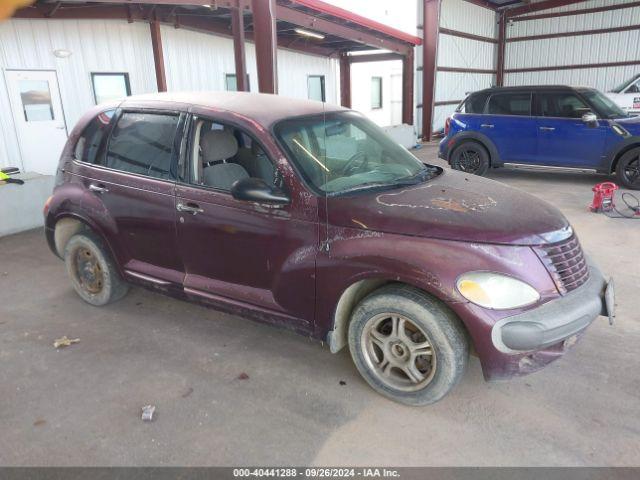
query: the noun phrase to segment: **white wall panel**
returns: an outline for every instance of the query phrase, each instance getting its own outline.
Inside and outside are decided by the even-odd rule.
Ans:
[[[490,87],[495,83],[495,75],[491,74],[461,73],[457,72],[438,72],[436,80],[436,89],[435,102],[454,100],[461,100],[465,98],[468,93]]]
[[[161,26],[168,90],[225,90],[225,75],[235,73],[235,65],[232,39],[168,26]],[[308,98],[307,75],[325,75],[325,90],[327,102],[338,103],[336,83],[338,72],[338,60],[285,50],[278,48],[278,90],[281,95],[298,98]],[[250,90],[258,93],[258,82],[254,43],[245,43],[247,71],[250,79]]]
[[[578,64],[594,64],[640,60],[640,30],[633,30],[590,35],[572,36],[507,43],[505,69],[563,66]],[[529,36],[618,27],[640,24],[640,6],[609,11],[517,22],[507,26],[507,37]],[[591,86],[605,91],[609,90],[640,71],[640,65],[615,67],[511,73],[505,75],[505,85],[550,84],[565,84]],[[549,13],[599,7],[627,3],[619,0],[594,0],[586,2],[535,13]]]
[[[497,35],[496,16],[494,11],[473,4],[463,0],[443,0],[441,5],[440,22],[441,27],[473,34],[486,37],[495,38]]]
[[[457,105],[444,105],[442,106],[437,106],[434,108],[433,123],[433,131],[435,132],[439,131],[443,129],[446,118],[453,114]]]
[[[0,66],[3,71],[9,69],[27,69],[56,70],[62,102],[68,131],[72,128],[82,114],[94,104],[90,72],[129,72],[132,94],[151,92],[156,90],[152,51],[148,25],[139,23],[132,24],[119,20],[36,20],[14,19],[0,23]],[[7,94],[4,73],[0,77],[0,166],[20,165],[19,150]],[[67,49],[73,53],[70,57],[62,59],[55,57],[52,52],[57,49]]]
[[[487,69],[495,69],[495,58],[496,44],[463,38],[446,34],[439,34],[438,57],[438,66],[466,68]]]

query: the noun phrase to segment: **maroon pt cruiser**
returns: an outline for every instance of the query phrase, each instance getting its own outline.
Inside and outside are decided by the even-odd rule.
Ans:
[[[118,104],[103,104],[88,112],[73,130],[61,158],[54,193],[45,206],[46,236],[52,252],[64,259],[72,285],[83,300],[99,307],[124,296],[130,283],[284,327],[327,342],[333,353],[348,345],[356,368],[375,390],[402,403],[421,406],[441,399],[462,376],[471,349],[479,356],[486,380],[528,373],[556,359],[598,315],[613,316],[613,287],[583,253],[571,226],[556,208],[527,194],[491,180],[423,164],[362,115],[340,107],[276,96],[241,93],[175,93],[130,97]]]

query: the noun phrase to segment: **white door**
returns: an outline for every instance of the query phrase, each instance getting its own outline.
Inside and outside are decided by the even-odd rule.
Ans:
[[[8,92],[21,153],[23,171],[35,172],[47,175],[55,174],[61,152],[67,139],[67,133],[55,71],[29,71],[7,70],[5,74]]]
[[[402,74],[392,74],[391,77],[390,87],[391,87],[390,97],[391,103],[391,125],[402,125]]]

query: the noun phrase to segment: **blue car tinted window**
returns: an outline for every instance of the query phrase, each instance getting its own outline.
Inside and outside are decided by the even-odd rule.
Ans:
[[[535,94],[536,114],[539,116],[563,118],[579,118],[585,113],[590,111],[590,107],[580,98],[576,94],[569,92],[545,92]]]
[[[487,105],[487,113],[499,115],[510,115],[529,116],[531,112],[531,93],[498,93],[491,96]]]

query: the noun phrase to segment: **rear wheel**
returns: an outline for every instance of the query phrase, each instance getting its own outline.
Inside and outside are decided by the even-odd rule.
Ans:
[[[434,403],[446,395],[460,379],[466,366],[469,348],[465,331],[459,319],[441,302],[414,288],[400,285],[390,285],[374,292],[365,298],[354,311],[349,328],[349,346],[354,363],[362,376],[376,391],[398,402],[415,406]]]
[[[102,306],[121,298],[128,292],[128,286],[121,278],[109,254],[100,238],[88,231],[74,235],[68,242],[64,251],[64,258],[67,270],[73,287],[80,297],[89,304],[96,306]]]
[[[482,176],[487,172],[490,162],[490,158],[488,152],[483,146],[476,142],[470,141],[462,143],[454,149],[451,155],[451,168],[468,173]]]
[[[619,160],[616,169],[616,175],[619,182],[627,188],[636,190],[640,190],[640,148],[634,148],[623,155]]]

